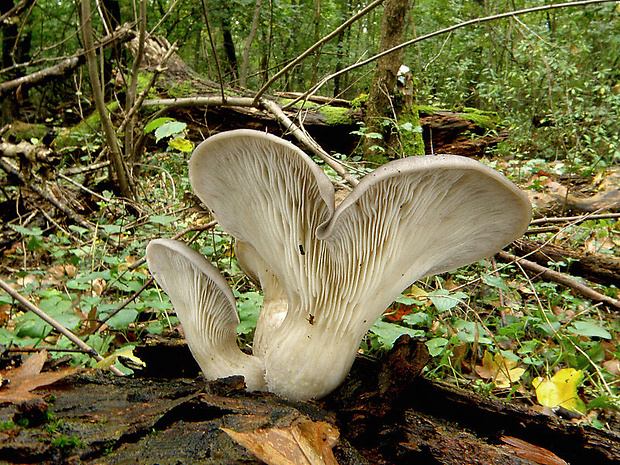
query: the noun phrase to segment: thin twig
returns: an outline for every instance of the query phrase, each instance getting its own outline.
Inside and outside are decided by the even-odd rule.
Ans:
[[[86,221],[79,215],[69,207],[61,203],[51,195],[47,193],[40,187],[33,183],[27,183],[22,173],[6,159],[0,157],[0,167],[8,173],[18,178],[21,183],[34,191],[81,226],[91,231],[95,231],[95,227]]]
[[[217,71],[220,87],[222,100],[225,101],[226,99],[224,86],[222,74],[217,52],[211,31],[206,8],[205,1],[201,0],[202,10],[207,31]]]
[[[560,223],[571,222],[575,224],[588,220],[609,219],[620,219],[620,213],[606,213],[604,214],[586,214],[578,216],[564,217],[555,217],[535,219],[530,222],[530,225],[535,225],[553,223]]]
[[[261,103],[264,108],[270,112],[284,125],[285,129],[295,136],[298,140],[319,157],[342,177],[352,186],[359,184],[359,180],[354,177],[339,163],[326,152],[312,139],[293,122],[274,101],[262,100]]]
[[[4,281],[0,278],[0,287],[26,309],[34,313],[47,323],[53,327],[59,332],[98,361],[102,361],[103,357],[95,350],[66,328],[61,324],[34,305],[11,287]],[[110,370],[114,373],[120,376],[125,376],[121,371],[114,367],[110,367]]]

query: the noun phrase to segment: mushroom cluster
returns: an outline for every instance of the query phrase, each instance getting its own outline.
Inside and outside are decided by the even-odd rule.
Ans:
[[[249,390],[267,390],[294,400],[323,397],[337,387],[347,376],[364,334],[407,286],[419,279],[451,270],[490,256],[520,236],[528,225],[532,211],[526,195],[499,173],[472,159],[448,155],[410,157],[390,162],[365,177],[336,208],[333,185],[321,168],[296,146],[278,137],[252,130],[236,130],[212,136],[197,147],[189,162],[189,178],[194,191],[213,213],[223,229],[236,239],[235,252],[242,269],[263,288],[264,297],[253,344],[253,355],[247,355],[238,348],[236,330],[239,320],[232,291],[214,266],[193,249],[177,241],[162,239],[152,241],[146,249],[150,272],[171,299],[192,352],[208,380],[242,374]]]

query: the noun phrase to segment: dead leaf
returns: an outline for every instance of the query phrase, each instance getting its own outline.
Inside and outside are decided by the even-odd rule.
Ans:
[[[93,280],[89,281],[92,287],[92,291],[91,292],[92,296],[101,296],[105,290],[107,285],[107,283],[104,278],[98,277]]]
[[[501,440],[510,446],[509,449],[516,455],[522,458],[527,459],[542,465],[568,465],[568,463],[550,451],[517,438],[509,436],[502,436]]]
[[[611,374],[615,376],[620,376],[620,360],[616,359],[612,359],[603,363],[603,367]]]
[[[76,369],[72,368],[51,372],[40,373],[47,358],[47,351],[43,350],[32,355],[19,367],[14,369],[6,370],[0,374],[10,382],[0,390],[0,404],[5,402],[19,404],[26,401],[40,398],[42,396],[29,392],[37,388],[49,385],[77,371]]]
[[[226,428],[222,428],[230,437],[268,465],[338,465],[332,450],[339,437],[339,432],[334,426],[326,422],[319,422],[305,421],[287,428],[276,428],[258,429],[248,432],[240,432]]]
[[[474,367],[476,372],[482,379],[492,380],[497,388],[509,388],[511,384],[517,382],[526,370],[522,368],[517,367],[518,362],[504,357],[498,352],[494,356],[486,350],[483,357],[483,365]]]

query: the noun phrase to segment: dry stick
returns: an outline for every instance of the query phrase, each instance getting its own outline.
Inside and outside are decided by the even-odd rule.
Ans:
[[[400,49],[405,48],[419,42],[468,26],[525,14],[555,9],[596,4],[616,2],[618,0],[584,0],[572,2],[548,5],[514,11],[475,19],[456,24],[447,28],[436,31],[402,43],[394,47],[377,54],[365,60],[361,61],[327,76],[301,96],[293,102],[289,103],[289,106],[300,100],[305,99],[319,90],[324,84],[337,76],[348,72],[377,60],[382,57]]]
[[[385,0],[376,0],[355,15],[350,18],[340,26],[334,30],[329,34],[318,41],[274,75],[257,93],[254,98],[254,101],[257,106],[261,97],[272,84],[284,74],[300,62],[317,49],[347,28],[353,23],[371,11]]]
[[[57,330],[59,332],[98,361],[102,361],[103,357],[94,349],[88,345],[73,333],[67,329],[61,324],[41,310],[8,285],[8,284],[0,278],[0,287],[8,294],[28,310],[34,313]],[[111,371],[117,375],[124,376],[122,372],[114,367],[110,367]]]
[[[616,219],[620,218],[620,213],[608,213],[604,214],[586,214],[578,216],[566,217],[555,217],[535,219],[530,222],[530,225],[546,224],[551,223],[557,223],[572,222],[575,224],[588,220],[609,219]]]
[[[312,139],[293,122],[288,117],[275,102],[266,100],[261,101],[262,106],[274,115],[284,126],[290,132],[303,144],[324,161],[332,168],[352,186],[359,184],[359,180],[354,177],[339,163],[331,157]]]
[[[578,292],[583,296],[589,299],[604,303],[620,310],[620,300],[618,300],[602,294],[583,284],[577,280],[564,274],[557,272],[533,262],[504,251],[498,251],[497,256],[506,261],[510,261],[515,262],[549,280],[568,287]]]
[[[29,85],[41,82],[50,78],[63,76],[78,67],[84,60],[84,50],[80,49],[71,56],[65,58],[61,61],[54,65],[15,79],[13,80],[0,83],[0,96],[23,85]],[[130,38],[133,34],[129,25],[124,25],[109,35],[104,37],[97,42],[96,47],[103,48],[116,41],[124,42]]]

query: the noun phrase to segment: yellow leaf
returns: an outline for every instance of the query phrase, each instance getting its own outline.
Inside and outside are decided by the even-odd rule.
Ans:
[[[100,369],[108,369],[116,362],[119,357],[123,357],[128,359],[132,361],[135,365],[142,367],[147,366],[144,362],[133,354],[133,349],[134,348],[130,347],[119,350],[100,361],[95,364],[93,368]]]
[[[182,152],[191,152],[194,148],[194,144],[190,141],[182,137],[175,137],[168,142],[168,145],[173,148]]]
[[[511,384],[517,382],[526,370],[522,368],[517,368],[517,362],[513,360],[503,357],[499,352],[493,356],[490,352],[485,351],[483,358],[483,362],[482,366],[476,366],[474,371],[482,378],[492,380],[497,388],[509,388]]]
[[[583,380],[583,374],[581,370],[576,370],[572,368],[567,368],[559,371],[550,379],[544,379],[540,377],[533,379],[532,384],[535,389],[539,404],[552,408],[561,407],[579,413],[586,413],[586,409],[585,405],[578,395],[577,389]]]

